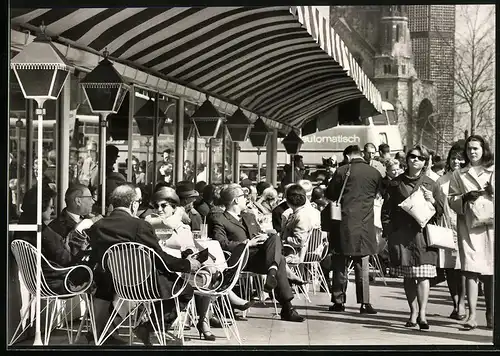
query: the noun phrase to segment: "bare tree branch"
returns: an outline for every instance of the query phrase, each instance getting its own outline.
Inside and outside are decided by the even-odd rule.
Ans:
[[[453,48],[455,59],[455,70],[452,74],[455,85],[455,95],[457,109],[454,116],[469,117],[469,127],[471,134],[480,128],[493,126],[494,115],[491,114],[494,108],[495,72],[495,6],[481,5],[460,5],[456,7],[457,13],[457,33],[454,43],[446,38],[442,33],[441,37],[446,46]]]

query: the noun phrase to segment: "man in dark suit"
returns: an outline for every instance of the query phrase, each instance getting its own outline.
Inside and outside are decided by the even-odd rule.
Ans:
[[[89,188],[82,184],[78,183],[70,186],[65,193],[65,200],[66,206],[59,214],[49,225],[49,227],[62,237],[66,238],[71,231],[75,229],[76,225],[91,214],[92,208],[95,202]]]
[[[245,243],[249,245],[249,257],[245,270],[260,274],[267,274],[264,290],[269,293],[276,288],[276,297],[282,307],[280,315],[282,320],[298,322],[302,322],[304,318],[298,314],[291,304],[293,297],[292,291],[287,277],[286,264],[281,251],[281,243],[277,234],[269,235],[262,233],[254,215],[250,213],[242,213],[246,208],[247,199],[241,186],[231,186],[222,190],[221,195],[221,202],[225,205],[226,209],[224,213],[218,214],[213,217],[212,228],[208,235],[220,242],[222,249],[231,252],[240,244]]]
[[[377,314],[376,310],[370,305],[369,284],[369,257],[378,253],[378,247],[374,223],[374,215],[373,206],[375,197],[382,188],[382,177],[377,169],[370,166],[368,162],[363,159],[360,148],[355,145],[349,146],[348,154],[349,162],[337,169],[326,191],[326,197],[333,202],[338,202],[345,181],[345,187],[340,201],[341,205],[341,221],[333,221],[329,224],[333,254],[332,259],[333,280],[332,285],[332,305],[328,310],[339,312],[345,311],[346,290],[348,282],[347,265],[350,256],[353,260],[355,275],[357,302],[361,304],[360,313],[365,314]]]
[[[94,305],[96,318],[95,323],[99,335],[101,333],[109,316],[109,305],[114,296],[113,284],[109,272],[105,272],[101,265],[102,258],[107,249],[118,243],[127,242],[136,242],[151,248],[160,256],[165,264],[171,271],[188,273],[200,269],[200,263],[193,258],[181,259],[169,255],[161,249],[152,226],[147,222],[136,217],[137,211],[141,201],[141,190],[130,183],[126,183],[117,187],[110,196],[110,201],[114,208],[110,215],[96,222],[87,232],[91,238],[90,243],[92,250],[91,261],[98,264],[94,274],[94,278],[97,288],[94,300]],[[158,287],[163,299],[170,299],[164,301],[164,318],[166,325],[172,323],[176,317],[174,300],[170,300],[174,283],[178,277],[175,273],[171,273],[162,269],[162,264],[157,264],[158,272]],[[150,344],[149,334],[152,329],[151,324],[142,324],[134,330],[144,344]],[[178,298],[181,306],[186,306],[193,295],[193,289],[188,285]]]
[[[282,226],[282,214],[289,208],[288,204],[285,199],[282,202],[275,207],[272,211],[272,222],[274,230],[275,230],[279,233],[281,232]]]

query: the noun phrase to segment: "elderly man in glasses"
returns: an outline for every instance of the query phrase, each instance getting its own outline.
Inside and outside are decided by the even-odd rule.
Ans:
[[[64,238],[81,222],[87,218],[91,219],[95,217],[91,214],[93,206],[95,202],[91,193],[87,186],[78,183],[70,186],[65,193],[65,200],[66,206],[54,220],[48,226]]]
[[[276,297],[282,306],[281,319],[286,321],[301,322],[305,319],[298,314],[291,304],[293,294],[287,276],[286,263],[282,254],[281,243],[277,234],[268,235],[262,232],[253,214],[244,212],[247,206],[247,199],[246,195],[241,187],[232,185],[222,190],[220,198],[226,209],[223,213],[214,216],[209,236],[218,241],[223,249],[230,252],[234,251],[240,244],[245,243],[249,246],[249,258],[245,269],[251,272],[267,275],[263,290],[269,293],[274,289],[276,290]]]

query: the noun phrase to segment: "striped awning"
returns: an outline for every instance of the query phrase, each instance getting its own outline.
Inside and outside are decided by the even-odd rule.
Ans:
[[[366,98],[376,111],[381,111],[381,96],[355,61],[343,42],[329,25],[327,20],[313,6],[295,7],[276,7],[232,7],[110,8],[65,8],[11,9],[11,27],[32,29],[44,23],[48,35],[63,43],[72,43],[88,50],[102,52],[106,47],[111,58],[179,83],[242,107],[266,118],[299,128],[309,119],[334,106],[350,100]]]

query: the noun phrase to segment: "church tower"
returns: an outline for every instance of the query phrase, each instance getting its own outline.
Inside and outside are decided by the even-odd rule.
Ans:
[[[394,5],[392,6],[381,6],[380,13],[380,21],[379,42],[377,48],[377,52],[374,59],[374,80],[381,93],[383,100],[390,102],[394,105],[398,103],[398,87],[397,83],[401,81],[407,81],[410,77],[415,76],[415,71],[411,59],[412,54],[411,49],[411,41],[408,23],[407,6],[403,5]]]

